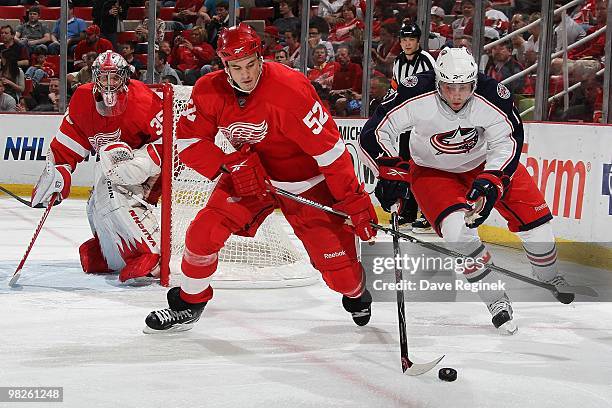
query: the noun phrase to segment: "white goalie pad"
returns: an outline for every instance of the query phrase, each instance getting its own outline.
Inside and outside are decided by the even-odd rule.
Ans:
[[[92,232],[98,235],[103,255],[110,269],[115,270],[121,270],[125,265],[124,258],[134,253],[159,253],[160,229],[156,218],[153,212],[142,199],[142,195],[145,189],[143,186],[120,186],[101,176],[95,185],[88,202],[87,209],[88,218]]]
[[[159,175],[161,171],[161,159],[152,144],[145,145],[139,149],[132,150],[126,143],[120,142],[115,142],[106,145],[100,149],[99,154],[100,159],[99,164],[102,174],[114,183],[126,186],[133,186],[142,184],[149,178]]]

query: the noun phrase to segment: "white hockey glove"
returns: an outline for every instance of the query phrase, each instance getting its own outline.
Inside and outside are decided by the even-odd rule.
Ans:
[[[148,144],[137,150],[132,150],[129,145],[123,142],[116,142],[105,145],[99,150],[100,163],[101,169],[106,178],[119,185],[141,185],[150,177],[158,175],[161,171],[161,158],[152,144]]]
[[[50,161],[47,161],[45,168],[33,190],[31,198],[31,206],[33,207],[43,205],[45,208],[49,203],[51,198],[54,193],[59,193],[55,203],[59,203],[63,199],[67,198],[70,192],[71,180],[71,169],[69,165],[56,165]]]

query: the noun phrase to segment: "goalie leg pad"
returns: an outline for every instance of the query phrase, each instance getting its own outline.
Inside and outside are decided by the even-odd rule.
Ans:
[[[95,236],[79,246],[79,251],[80,259],[83,270],[86,273],[108,273],[113,272],[108,266],[104,258],[101,250],[100,243],[97,236]]]
[[[92,227],[98,237],[103,255],[110,269],[115,270],[122,270],[126,265],[126,261],[140,254],[159,254],[159,242],[160,232],[158,224],[153,213],[138,200],[131,195],[126,194],[126,187],[119,188],[109,180],[101,177],[94,188],[88,204],[88,213]],[[138,196],[142,191],[142,186],[132,186],[129,191]]]

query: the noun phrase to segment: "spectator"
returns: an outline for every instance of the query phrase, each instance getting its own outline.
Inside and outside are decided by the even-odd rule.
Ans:
[[[17,62],[13,54],[9,50],[5,50],[0,53],[0,74],[2,77],[1,81],[4,83],[4,92],[12,96],[17,102],[25,88],[25,76],[22,70],[18,67]]]
[[[209,42],[215,49],[217,42],[218,36],[222,28],[227,28],[229,25],[229,4],[227,1],[223,1],[216,4],[216,11],[215,15],[211,17],[211,20],[207,26]]]
[[[318,16],[326,20],[328,24],[335,24],[337,19],[336,18],[336,13],[338,13],[344,4],[342,0],[319,0],[318,12]]]
[[[450,25],[444,23],[445,12],[442,8],[434,5],[431,9],[431,31],[439,34],[447,40],[452,40],[453,36],[453,31]]]
[[[206,41],[208,40],[206,31],[201,26],[196,26],[191,31],[189,39],[180,36],[179,43],[174,46],[172,57],[172,67],[176,63],[176,67],[184,73],[185,79],[185,84],[190,85],[194,85],[196,80],[202,75],[201,68],[205,65],[210,63],[215,54],[213,47]]]
[[[70,74],[68,76],[67,81],[72,91],[74,92],[78,86],[91,82],[92,82],[92,66],[94,62],[98,55],[95,51],[90,51],[83,56],[83,59],[86,65],[82,68],[74,75]]]
[[[402,22],[407,19],[411,22],[413,23],[417,23],[417,17],[418,9],[417,0],[407,0],[405,4],[406,4],[404,10],[403,16],[401,19]]]
[[[586,33],[582,27],[566,14],[562,12],[555,15],[553,19],[554,27],[554,32],[555,40],[554,38],[555,50],[558,51],[563,48],[563,36],[567,34],[567,42],[568,46],[585,37]],[[563,24],[561,24],[562,18],[564,21],[566,29],[563,31]],[[556,3],[554,8],[560,7],[561,3]]]
[[[489,44],[494,41],[499,40],[500,36],[499,32],[492,27],[486,26],[484,28],[484,44],[485,46]],[[479,72],[485,72],[487,67],[488,63],[491,59],[493,48],[490,48],[482,53],[479,65]],[[511,40],[514,45],[515,38],[514,36]],[[515,56],[516,49],[513,49],[513,56]]]
[[[362,70],[361,66],[350,61],[350,51],[348,46],[344,45],[339,45],[336,55],[336,61],[334,64],[334,76],[332,86],[332,94],[339,92],[337,91],[351,90],[358,94],[361,94],[362,84]]]
[[[12,96],[5,93],[5,87],[4,82],[2,77],[0,75],[0,112],[12,112],[16,111],[16,100]]]
[[[373,76],[370,81],[370,94],[371,96],[368,113],[370,117],[382,102],[391,87],[391,83],[389,79],[383,76]]]
[[[128,0],[94,0],[92,13],[93,15],[93,23],[98,26],[103,37],[110,41],[114,49],[118,48],[116,43],[118,27],[122,24],[122,20],[126,19],[129,6],[128,5]]]
[[[177,21],[183,24],[186,28],[190,28],[195,25],[199,17],[200,17],[198,13],[203,3],[202,0],[177,0],[174,9],[173,15],[173,20]]]
[[[510,40],[493,46],[491,59],[486,69],[485,74],[500,82],[523,70],[523,66],[512,56],[512,48]],[[511,92],[515,95],[524,93],[525,81],[525,77],[518,78],[506,85]]]
[[[287,51],[284,49],[282,49],[275,52],[275,56],[274,61],[281,64],[291,67],[290,63],[289,62]]]
[[[487,0],[484,2],[485,10],[485,16],[486,24],[495,28],[503,32],[507,32],[509,27],[509,19],[507,15],[501,11],[494,8],[491,1]]]
[[[540,25],[536,24],[527,31],[531,34],[530,35],[524,47],[525,59],[525,66],[531,66],[536,62],[539,50],[539,45]],[[540,18],[540,13],[532,13],[529,18],[529,23],[534,22]]]
[[[113,46],[109,40],[100,37],[100,29],[96,24],[89,26],[86,30],[86,38],[80,41],[75,49],[74,56],[74,60],[75,68],[79,69],[84,66],[83,55],[91,51],[94,51],[99,54],[107,50],[112,50]]]
[[[133,42],[128,42],[123,44],[121,48],[121,54],[129,65],[131,65],[132,69],[132,73],[131,78],[138,79],[140,75],[140,71],[146,69],[146,66],[139,60],[134,57],[134,55],[136,44]]]
[[[31,110],[33,111],[42,112],[59,112],[59,91],[60,87],[58,78],[51,78],[49,81],[48,87],[40,85],[34,88],[32,95],[32,98],[37,102],[37,106]]]
[[[155,53],[155,61],[153,73],[153,79],[152,83],[162,83],[164,77],[171,76],[175,78],[177,85],[182,85],[182,82],[179,77],[176,71],[167,62],[168,56],[169,55],[162,51],[159,51]],[[147,73],[148,72],[144,71],[142,77],[142,82],[147,82]]]
[[[300,19],[293,14],[293,8],[295,5],[295,0],[281,0],[279,3],[279,7],[280,17],[273,21],[273,25],[277,27],[280,33],[284,33],[288,31],[293,31],[298,32],[300,24]]]
[[[51,41],[51,35],[46,26],[39,21],[40,9],[38,6],[32,6],[28,12],[28,22],[18,26],[16,30],[15,38],[21,41],[23,45],[28,47],[30,53],[39,53],[40,50],[47,51],[47,46]]]
[[[58,73],[55,72],[55,66],[52,64],[47,62],[47,52],[41,49],[38,54],[35,54],[35,60],[34,64],[27,69],[25,75],[25,79],[32,79],[34,86],[41,82],[44,78],[53,77],[57,76]]]
[[[511,17],[510,27],[510,31],[513,32],[519,30],[527,25],[529,20],[529,16],[525,14],[520,13],[516,13]],[[528,40],[530,33],[526,31],[521,34],[524,40]]]
[[[332,45],[330,42],[322,40],[321,32],[319,27],[315,25],[310,25],[308,33],[308,41],[310,50],[314,50],[318,45],[322,45],[326,47],[327,51],[327,55],[328,61],[333,61],[334,57],[334,50]],[[310,51],[308,58],[308,67],[313,67],[313,51]]]
[[[452,22],[451,26],[453,30],[453,38],[463,35],[471,35],[473,30],[473,23],[472,18],[474,14],[474,0],[461,0],[461,13],[463,17],[455,20]]]
[[[472,49],[472,37],[469,35],[461,35],[453,38],[453,47],[455,48],[459,48],[464,47],[471,51]]]
[[[375,69],[383,73],[385,76],[390,77],[392,72],[393,64],[395,60],[402,50],[399,40],[399,28],[397,24],[393,23],[386,23],[381,26],[380,35],[381,40],[376,49],[371,50],[372,59],[375,65]]]
[[[601,59],[605,53],[605,46],[606,36],[605,30],[595,38],[583,45],[569,51],[568,58],[575,60],[584,59]],[[601,0],[596,6],[595,11],[596,20],[595,25],[587,30],[587,36],[606,26],[607,14],[607,4]]]
[[[287,53],[288,57],[288,66],[298,68],[300,56],[300,35],[298,30],[288,30],[284,32],[286,47],[285,45],[284,49]],[[276,52],[275,57],[276,59]]]
[[[280,39],[278,28],[272,25],[273,26],[266,26],[264,31],[263,40],[263,44],[262,55],[264,59],[269,60],[274,60],[275,52],[283,48],[279,41]]]
[[[87,28],[87,23],[82,19],[74,17],[73,10],[73,4],[70,0],[68,3],[68,17],[67,38],[68,54],[70,55],[74,54],[74,50],[79,42],[85,39],[85,31]],[[48,48],[49,54],[57,55],[60,54],[60,45],[59,41],[60,33],[60,20],[58,19],[55,24],[51,34],[51,43]]]
[[[308,70],[307,77],[310,81],[318,83],[322,88],[331,89],[335,70],[335,66],[333,62],[330,62],[327,53],[327,48],[322,44],[318,44],[313,51],[313,69]]]
[[[350,40],[351,36],[351,31],[355,28],[364,29],[365,27],[364,23],[356,17],[356,7],[350,4],[344,4],[341,9],[342,19],[343,23],[338,23],[330,33],[329,40],[333,45],[341,44]]]
[[[14,58],[17,62],[17,65],[20,66],[27,67],[29,64],[29,53],[27,47],[16,41],[15,36],[15,32],[9,24],[4,26],[0,27],[0,46],[0,52],[7,53],[11,55],[13,60]]]
[[[596,112],[601,110],[602,94],[603,94],[601,77],[594,76],[582,82],[582,86],[572,92],[570,99],[569,107],[567,111],[562,110],[563,105],[556,103],[551,106],[552,113],[550,119],[558,121],[575,121],[592,122],[596,121]]]
[[[155,41],[158,45],[164,38],[166,28],[176,31],[182,31],[185,27],[180,23],[176,22],[172,22],[168,25],[163,19],[159,18],[160,12],[160,8],[159,3],[156,7],[156,32]],[[148,17],[145,17],[135,29],[135,33],[137,37],[137,41],[140,43],[148,43]],[[149,2],[145,0],[145,9],[149,10],[148,7]],[[146,51],[142,53],[148,53]]]
[[[211,72],[217,71],[223,69],[222,63],[220,58],[216,56],[215,56],[208,65],[204,65],[201,70],[201,75],[205,75]]]

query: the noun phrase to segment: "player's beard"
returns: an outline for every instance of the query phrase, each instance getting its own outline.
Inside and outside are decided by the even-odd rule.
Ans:
[[[124,113],[127,107],[128,97],[128,90],[124,91],[114,92],[98,92],[95,96],[95,101],[96,109],[100,115],[107,117],[119,116]]]

